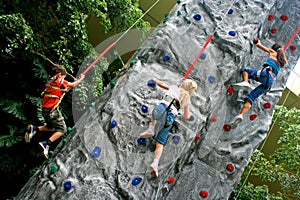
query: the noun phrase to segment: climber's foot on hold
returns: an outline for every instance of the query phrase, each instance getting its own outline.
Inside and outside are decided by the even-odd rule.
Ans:
[[[243,82],[232,84],[233,89],[236,90],[241,90],[239,89],[246,90],[250,90],[250,85],[247,81],[243,81]]]

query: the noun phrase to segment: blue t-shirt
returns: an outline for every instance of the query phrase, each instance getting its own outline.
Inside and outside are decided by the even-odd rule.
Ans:
[[[273,69],[277,71],[277,73],[279,73],[281,69],[281,68],[278,62],[273,59],[269,57],[266,61],[265,64],[267,64],[267,65],[272,67]]]

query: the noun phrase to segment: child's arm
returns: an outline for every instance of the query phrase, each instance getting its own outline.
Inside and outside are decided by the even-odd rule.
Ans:
[[[82,81],[85,77],[85,75],[83,74],[81,74],[79,79],[73,82],[69,82],[68,85],[68,87],[76,87],[81,81],[82,83]]]
[[[189,105],[186,105],[184,108],[184,119],[186,120],[193,121],[194,120],[194,116],[192,115],[190,115]]]
[[[257,47],[266,52],[270,54],[273,53],[277,53],[271,48],[269,48],[261,44],[260,40],[259,39],[256,45]]]
[[[151,80],[154,82],[160,87],[164,89],[169,90],[169,86],[166,84],[154,78],[154,79]]]

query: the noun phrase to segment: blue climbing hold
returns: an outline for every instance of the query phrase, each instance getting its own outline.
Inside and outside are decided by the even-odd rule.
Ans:
[[[146,139],[144,138],[138,138],[137,140],[138,144],[142,145],[146,145]]]
[[[133,186],[136,186],[141,183],[142,179],[143,178],[138,177],[134,177],[136,178],[133,178],[132,183]]]
[[[213,76],[209,76],[209,78],[208,79],[210,83],[214,83],[215,79],[215,77]]]
[[[173,136],[172,140],[173,138],[173,141],[176,145],[180,143],[180,136],[176,135],[174,136]]]
[[[148,111],[148,107],[146,105],[142,105],[141,109],[143,113],[147,113]]]
[[[166,62],[170,60],[170,56],[169,55],[165,55],[163,59],[164,62]]]
[[[200,14],[196,14],[192,17],[197,21],[201,20],[201,15]]]
[[[72,183],[69,181],[68,181],[64,183],[64,189],[68,191],[69,190],[72,188]]]
[[[231,36],[235,36],[236,34],[236,32],[232,30],[227,33]]]
[[[206,54],[204,53],[202,53],[200,57],[201,61],[202,60],[206,59]]]
[[[116,120],[113,120],[111,124],[111,128],[115,128],[117,125],[117,124]]]
[[[101,157],[100,156],[101,152],[101,148],[97,146],[96,146],[91,153],[91,155],[95,158]]]
[[[233,14],[234,11],[231,7],[228,11],[229,16],[230,15]]]
[[[149,80],[148,82],[148,86],[152,87],[156,87],[156,83],[152,80]]]

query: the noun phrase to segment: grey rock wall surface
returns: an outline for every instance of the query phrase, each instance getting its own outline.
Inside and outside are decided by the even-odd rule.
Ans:
[[[298,1],[291,0],[273,1],[229,1],[215,0],[209,1],[188,0],[178,3],[170,12],[168,18],[157,27],[133,57],[137,62],[118,77],[115,87],[108,88],[102,95],[91,111],[82,116],[68,136],[68,143],[61,142],[56,149],[51,161],[45,163],[31,178],[15,199],[169,199],[227,199],[239,180],[253,152],[266,137],[273,115],[274,108],[281,95],[290,72],[299,58],[299,36],[290,44],[297,47],[295,51],[287,48],[286,52],[289,62],[278,76],[275,84],[267,94],[259,97],[238,127],[226,132],[223,127],[239,112],[242,104],[239,100],[245,94],[239,90],[230,94],[227,90],[231,84],[242,80],[240,72],[243,68],[260,68],[268,55],[254,46],[252,40],[259,37],[264,45],[269,46],[278,41],[285,45],[299,26],[300,6]],[[171,133],[159,164],[159,178],[152,178],[149,171],[149,166],[152,161],[155,144],[154,139],[147,139],[145,144],[140,144],[137,140],[140,133],[146,130],[150,117],[150,112],[143,113],[140,106],[145,105],[152,110],[163,93],[162,89],[148,87],[147,82],[154,77],[170,84],[179,84],[187,70],[208,38],[211,33],[214,37],[204,51],[206,58],[201,57],[189,76],[198,83],[198,88],[191,100],[191,110],[196,119],[192,122],[185,121],[179,116]],[[93,156],[94,147],[99,147],[101,152]],[[284,21],[279,18],[284,14],[288,16],[288,20]],[[73,186],[68,190],[64,189],[67,182]],[[251,83],[252,89],[259,84],[254,81]],[[194,16],[200,13],[201,19],[197,21]],[[258,117],[252,121],[249,117],[254,114]],[[270,14],[275,16],[271,22],[268,18]],[[228,35],[228,31],[234,31],[235,36]],[[117,122],[116,127],[110,127],[113,121]],[[266,103],[270,104],[271,108],[263,108]],[[272,28],[278,29],[275,34],[271,33]],[[228,14],[229,8],[233,9],[233,14]],[[227,166],[232,167],[233,171],[228,170]],[[201,140],[195,140],[198,134]],[[57,165],[58,171],[54,170]]]

